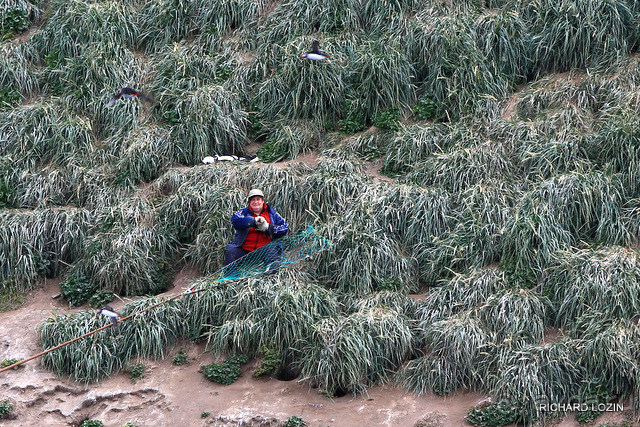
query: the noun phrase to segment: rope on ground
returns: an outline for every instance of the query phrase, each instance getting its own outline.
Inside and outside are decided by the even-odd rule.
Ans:
[[[316,234],[311,226],[304,231],[293,236],[280,239],[270,243],[246,255],[209,276],[205,277],[200,283],[205,282],[207,278],[217,277],[216,282],[231,281],[260,275],[264,273],[268,274],[277,272],[279,268],[294,264],[303,259],[309,259],[313,253],[332,245],[329,241]],[[14,368],[86,337],[113,326],[113,322],[43,351],[39,353],[0,369],[0,373]],[[121,322],[168,302],[186,295],[190,295],[207,289],[205,288],[196,288],[197,282],[181,293],[164,300],[124,317],[118,320]]]

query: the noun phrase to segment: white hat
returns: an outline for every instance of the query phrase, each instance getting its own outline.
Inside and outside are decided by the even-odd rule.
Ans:
[[[261,190],[257,189],[251,189],[247,197],[248,200],[255,196],[260,196],[263,198],[264,198],[264,194]]]

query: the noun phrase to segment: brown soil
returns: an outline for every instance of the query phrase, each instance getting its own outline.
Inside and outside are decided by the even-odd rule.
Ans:
[[[310,426],[471,426],[464,420],[469,409],[487,397],[476,393],[461,393],[451,397],[416,396],[403,389],[387,386],[371,388],[366,396],[347,396],[331,399],[320,394],[307,383],[269,378],[255,379],[251,375],[257,362],[252,360],[245,366],[243,375],[233,385],[223,386],[209,381],[199,371],[201,365],[209,364],[213,360],[203,345],[184,342],[168,350],[163,360],[141,360],[146,366],[144,377],[133,383],[127,373],[119,373],[98,384],[78,384],[44,369],[36,358],[19,368],[0,373],[0,399],[8,399],[14,406],[12,419],[0,419],[0,426],[59,426],[78,425],[85,419],[101,419],[106,427],[120,426],[132,421],[138,426],[280,426],[292,415],[300,416]],[[40,288],[32,293],[20,308],[0,314],[0,360],[11,358],[23,359],[40,352],[36,330],[44,319],[52,315],[79,311],[90,307],[70,309],[63,299],[52,299],[59,291],[59,280],[47,280]],[[167,294],[177,294],[199,275],[195,269],[185,266],[174,278],[174,285]],[[190,364],[177,366],[172,363],[173,356],[179,347],[184,347],[190,359]],[[625,420],[623,413],[605,414],[608,422]],[[572,415],[558,425],[565,427],[578,426]],[[126,302],[116,300],[112,304],[116,310]],[[210,413],[205,419],[201,416],[206,412]]]
[[[366,396],[347,396],[331,399],[320,394],[304,382],[279,380],[275,378],[254,379],[251,375],[257,361],[250,361],[244,368],[244,374],[233,385],[223,386],[209,381],[199,372],[200,366],[212,362],[212,356],[205,351],[204,344],[196,345],[190,342],[183,342],[168,351],[164,360],[141,360],[147,367],[145,375],[134,384],[126,372],[117,374],[98,384],[78,384],[44,369],[36,358],[19,368],[0,373],[0,399],[8,399],[14,406],[12,413],[16,419],[0,420],[0,426],[54,426],[77,425],[86,419],[99,419],[107,426],[121,426],[130,421],[140,426],[171,426],[226,425],[273,426],[279,425],[292,415],[299,415],[310,426],[410,426],[434,411],[450,426],[470,425],[463,420],[470,408],[484,397],[478,394],[466,393],[446,398],[435,396],[417,397],[402,389],[387,386],[371,388]],[[24,359],[40,352],[36,330],[44,319],[58,313],[76,312],[90,307],[69,309],[64,299],[52,299],[59,291],[59,280],[47,280],[40,289],[34,291],[20,308],[0,314],[0,360],[11,358]],[[199,274],[194,269],[185,268],[174,277],[175,285],[168,294],[179,292]],[[173,354],[183,346],[191,360],[189,364],[177,366],[172,363]],[[111,304],[116,310],[126,302],[116,300]],[[203,412],[210,412],[209,417],[201,418]]]

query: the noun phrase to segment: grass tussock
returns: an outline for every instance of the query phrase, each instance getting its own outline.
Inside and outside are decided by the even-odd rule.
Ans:
[[[593,311],[600,313],[604,319],[630,319],[634,317],[639,305],[638,297],[639,293],[637,277],[640,273],[638,266],[638,255],[636,251],[619,247],[604,247],[596,250],[584,249],[586,250],[562,252],[556,255],[550,264],[548,272],[545,276],[544,285],[549,291],[557,307],[556,323],[564,327],[570,327],[575,320]]]
[[[180,155],[168,131],[161,128],[143,128],[131,132],[123,138],[115,138],[107,142],[109,146],[108,153],[114,157],[115,169],[117,173],[116,181],[121,182],[129,182],[134,185],[144,182],[151,182],[165,172]]]
[[[416,65],[416,71],[428,93],[441,111],[445,111],[447,118],[452,119],[469,114],[477,114],[483,116],[489,111],[495,111],[497,100],[503,98],[507,93],[509,82],[505,75],[496,73],[490,66],[491,62],[486,59],[485,52],[477,46],[472,28],[473,23],[469,17],[447,16],[434,17],[427,15],[424,20],[419,17],[408,36],[408,49]]]
[[[98,47],[99,51],[111,51],[118,48],[135,48],[141,36],[136,18],[135,10],[119,1],[91,2],[73,0],[71,1],[55,1],[50,3],[51,15],[46,20],[40,31],[32,36],[31,42],[43,59],[55,57],[59,59],[79,57],[85,49]]]
[[[30,65],[36,55],[32,46],[25,44],[21,45],[9,44],[2,44],[0,47],[0,86],[7,94],[10,93],[21,95],[9,104],[0,104],[0,108],[4,109],[8,107],[16,107],[21,100],[26,96],[34,96],[37,92],[39,88],[39,83],[36,74],[32,72]]]
[[[425,327],[422,337],[427,355],[420,361],[413,361],[413,366],[409,365],[399,372],[399,377],[403,379],[406,384],[413,387],[415,391],[421,394],[431,391],[441,395],[451,394],[458,390],[469,388],[473,384],[481,380],[475,378],[475,367],[486,344],[494,339],[492,335],[473,312],[460,312],[460,314],[441,321],[437,321]],[[418,373],[412,368],[423,364],[431,368],[422,374],[421,378],[417,378]],[[433,367],[440,366],[443,370],[442,374],[447,376],[444,378],[434,378]],[[434,364],[433,359],[442,359],[443,363]],[[419,388],[422,383],[427,389]]]
[[[510,285],[506,275],[503,271],[495,268],[473,270],[466,274],[458,274],[448,282],[441,286],[433,288],[428,292],[423,300],[419,302],[416,314],[424,329],[433,323],[472,309],[477,309],[487,301],[491,295],[504,291]]]
[[[506,292],[491,295],[480,309],[480,316],[495,334],[498,341],[508,340],[510,342],[520,341],[533,344],[541,343],[544,337],[546,321],[552,304],[547,297],[542,296],[531,290],[523,289],[514,289]]]
[[[618,319],[612,320],[608,314],[594,310],[576,320],[570,332],[570,336],[578,342],[579,361],[585,367],[588,377],[600,380],[611,395],[623,398],[635,392],[638,369],[637,357],[638,349],[635,343],[639,333],[637,325],[627,319]]]
[[[395,174],[400,174],[405,173],[413,169],[417,163],[428,159],[432,154],[441,152],[447,148],[447,128],[443,125],[429,125],[417,125],[401,129],[391,140],[387,149],[387,153],[384,159],[383,169],[386,173]]]
[[[171,133],[181,156],[177,159],[183,163],[193,165],[199,163],[203,157],[218,154],[240,153],[246,141],[247,114],[239,103],[233,90],[219,85],[210,85],[201,87],[191,93],[183,93],[181,97],[175,100],[175,108],[177,116],[177,121]]]
[[[459,193],[473,185],[492,179],[499,179],[506,176],[518,176],[516,165],[505,147],[492,141],[487,141],[470,147],[462,146],[454,146],[448,152],[434,154],[423,163],[419,164],[407,175],[406,179],[413,183],[424,186],[437,186],[454,193]]]
[[[521,409],[521,415],[523,422],[531,422],[535,419],[545,418],[545,414],[538,402],[555,401],[566,401],[576,395],[584,377],[584,369],[579,365],[575,345],[570,342],[560,341],[560,342],[538,346],[525,346],[519,349],[507,350],[499,354],[495,382],[492,388],[494,398],[517,404]]]
[[[1,154],[14,156],[23,166],[52,164],[60,166],[66,166],[71,158],[78,158],[78,154],[89,157],[94,150],[93,144],[94,140],[91,122],[85,117],[66,111],[61,111],[51,104],[35,104],[26,107],[0,112],[0,134]]]
[[[385,224],[377,221],[372,210],[368,209],[369,196],[364,196],[368,201],[361,200],[359,206],[323,226],[323,233],[335,245],[327,251],[321,252],[317,258],[317,273],[337,286],[338,291],[365,295],[375,290],[417,290],[417,263],[403,244],[390,236],[386,231]]]
[[[280,119],[286,121],[301,118],[312,119],[321,123],[325,120],[336,120],[345,102],[345,94],[350,90],[349,71],[339,57],[328,61],[303,61],[298,57],[308,50],[313,38],[304,37],[296,39],[282,46],[273,46],[266,45],[263,49],[274,49],[274,52],[263,52],[259,49],[259,57],[252,65],[255,74],[265,73],[270,76],[257,84],[252,100],[252,107],[256,112],[254,124],[267,129],[270,122]],[[324,43],[322,49],[329,52],[333,47],[333,43]],[[273,58],[279,59],[276,71],[269,62]]]
[[[270,279],[260,284],[255,281],[251,281],[243,286],[237,287],[226,298],[215,303],[219,308],[214,310],[219,316],[210,330],[204,334],[208,341],[208,348],[216,354],[231,353],[241,351],[254,354],[263,346],[275,349],[287,360],[292,360],[296,356],[295,351],[300,347],[315,324],[325,318],[336,316],[339,312],[338,299],[327,290],[316,285],[308,285],[295,280],[286,283]]]
[[[93,235],[88,239],[86,253],[74,267],[74,271],[84,276],[94,285],[96,290],[108,290],[121,295],[131,295],[156,294],[167,288],[167,280],[165,276],[165,267],[168,262],[177,251],[176,244],[173,236],[157,226],[117,226],[110,230]]]
[[[560,250],[567,250],[580,239],[605,242],[611,244],[629,242],[630,235],[622,216],[622,203],[624,192],[618,179],[599,173],[573,173],[552,178],[526,193],[516,207],[516,215],[507,223],[504,241],[504,252],[507,258],[512,260],[516,264],[541,273],[544,264],[550,261],[553,252]]]
[[[413,350],[411,331],[406,318],[389,309],[377,307],[359,311],[343,319],[331,318],[323,320],[314,325],[308,343],[304,348],[300,364],[303,377],[318,385],[319,389],[331,396],[337,393],[361,393],[370,385],[382,383]]]
[[[124,368],[132,357],[155,358],[164,357],[166,347],[174,343],[177,337],[186,335],[186,324],[180,303],[173,301],[119,323],[119,328],[111,327],[43,356],[42,364],[60,375],[69,375],[72,380],[86,383],[98,381]],[[75,314],[55,316],[46,320],[41,326],[39,332],[42,348],[49,348],[108,324],[111,321],[104,316],[98,316],[92,311],[84,311]],[[126,305],[119,311],[125,316],[144,309],[158,302],[156,299],[142,299]]]
[[[637,35],[637,20],[629,6],[628,2],[619,0],[571,0],[556,2],[549,0],[536,0],[523,8],[525,19],[530,20],[534,59],[540,69],[560,72],[575,68],[596,67],[605,63],[614,63],[624,57],[630,50]]]

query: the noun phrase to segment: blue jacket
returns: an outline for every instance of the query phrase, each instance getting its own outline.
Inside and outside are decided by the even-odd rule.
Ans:
[[[250,227],[255,227],[255,218],[248,206],[239,210],[233,214],[231,219],[233,227],[236,229],[235,236],[233,242],[227,245],[226,249],[241,246],[248,235]],[[274,208],[267,204],[267,209],[270,219],[269,234],[273,240],[285,236],[288,231],[288,224]]]

